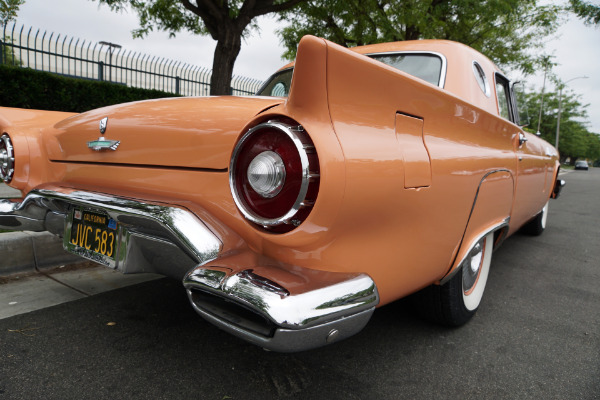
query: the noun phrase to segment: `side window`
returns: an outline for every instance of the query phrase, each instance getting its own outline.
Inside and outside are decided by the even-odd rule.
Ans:
[[[514,121],[511,114],[510,98],[510,94],[509,83],[505,78],[498,74],[496,74],[496,90],[498,105],[499,112],[500,116],[510,121]]]
[[[490,90],[490,86],[488,82],[487,78],[483,69],[478,62],[474,61],[473,62],[473,71],[477,82],[482,91],[485,95],[485,96],[490,97],[491,92]]]
[[[521,82],[515,82],[512,86],[512,90],[514,95],[515,107],[516,111],[515,113],[518,117],[518,122],[517,124],[523,127],[529,125],[530,121],[528,111],[526,106],[525,89],[525,85]]]

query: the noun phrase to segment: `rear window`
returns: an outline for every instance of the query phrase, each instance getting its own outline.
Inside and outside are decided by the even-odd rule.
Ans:
[[[435,54],[423,53],[384,53],[382,54],[373,54],[368,56],[411,75],[426,81],[434,85],[442,87],[444,78],[443,73],[444,63],[441,57]],[[277,72],[258,90],[257,95],[266,96],[287,97],[289,93],[293,72],[292,68]]]
[[[403,54],[392,54],[370,55],[370,57],[411,75],[424,80],[434,85],[440,86],[442,67],[442,59],[438,56],[431,54]]]

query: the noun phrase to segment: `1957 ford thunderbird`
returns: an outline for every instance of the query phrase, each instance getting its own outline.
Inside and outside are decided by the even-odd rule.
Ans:
[[[538,235],[546,226],[549,199],[557,197],[564,182],[558,179],[558,153],[550,144],[522,130],[512,85],[489,59],[467,46],[447,41],[408,41],[347,49],[309,35],[300,42],[297,60],[271,77],[255,97],[180,98],[137,102],[107,107],[79,114],[0,108],[0,158],[2,179],[26,195],[22,199],[0,201],[0,229],[48,231],[62,237],[65,250],[125,273],[153,272],[181,279],[194,309],[209,322],[258,346],[277,351],[299,351],[333,343],[361,331],[376,308],[415,292],[432,319],[454,326],[467,322],[480,306],[494,249],[507,237],[521,228]]]

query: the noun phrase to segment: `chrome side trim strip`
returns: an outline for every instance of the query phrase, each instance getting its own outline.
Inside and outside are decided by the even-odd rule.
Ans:
[[[505,220],[480,233],[480,234],[474,237],[468,245],[468,250],[460,261],[454,269],[440,281],[440,285],[444,284],[448,281],[459,271],[461,271],[463,263],[467,257],[473,249],[477,243],[490,233],[509,227],[510,217],[506,217]],[[494,246],[494,250],[498,247],[501,242],[505,239],[506,230],[504,230],[499,238],[495,240]]]

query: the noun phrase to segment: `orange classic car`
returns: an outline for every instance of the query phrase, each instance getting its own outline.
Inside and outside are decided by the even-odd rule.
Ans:
[[[381,44],[348,49],[309,35],[301,40],[296,62],[278,71],[259,91],[258,96],[162,99],[116,105],[79,114],[0,108],[0,158],[2,179],[26,195],[22,199],[0,201],[0,229],[48,231],[62,237],[65,250],[125,273],[154,272],[182,280],[192,306],[202,317],[223,329],[263,348],[284,352],[311,349],[344,339],[360,331],[377,308],[413,293],[430,317],[444,324],[461,325],[470,319],[480,305],[494,249],[508,236],[522,228],[539,235],[546,226],[549,199],[557,196],[564,182],[558,179],[558,153],[550,144],[521,129],[512,85],[492,62],[472,48],[454,42],[429,40]]]

